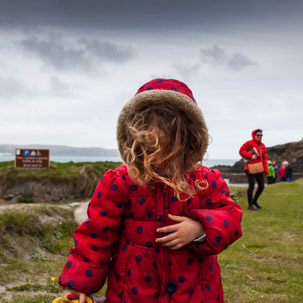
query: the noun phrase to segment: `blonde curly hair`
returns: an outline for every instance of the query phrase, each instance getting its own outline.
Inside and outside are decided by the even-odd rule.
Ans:
[[[173,189],[176,197],[182,201],[186,201],[181,196],[182,193],[189,197],[195,196],[196,192],[204,189],[208,187],[207,180],[201,183],[198,179],[194,184],[190,184],[186,179],[186,173],[197,168],[197,163],[201,162],[208,143],[208,135],[207,128],[200,128],[191,121],[185,112],[168,103],[162,103],[156,102],[140,108],[131,115],[127,117],[127,123],[123,123],[124,128],[123,132],[128,134],[121,143],[122,151],[121,155],[128,167],[128,173],[131,179],[136,183],[142,186],[151,185],[157,182],[163,182]]]

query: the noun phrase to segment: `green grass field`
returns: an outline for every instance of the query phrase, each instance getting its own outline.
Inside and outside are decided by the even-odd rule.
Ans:
[[[255,303],[259,302],[292,303],[303,302],[303,209],[303,179],[290,183],[279,183],[266,187],[259,201],[263,208],[257,211],[247,211],[246,194],[246,188],[231,188],[230,190],[234,198],[238,200],[244,211],[242,224],[243,232],[243,237],[225,251],[219,255],[226,303]],[[63,251],[67,251],[72,243],[71,229],[57,227],[57,232],[51,236],[48,228],[40,230],[49,238],[49,243],[43,243],[43,235],[40,242],[43,246],[37,250],[34,246],[28,248],[24,257],[9,257],[0,263],[0,301],[4,303],[12,302],[25,303],[49,303],[56,297],[62,295],[62,290],[57,284],[57,278],[66,260],[66,255]],[[2,224],[2,244],[2,254],[5,247],[9,249],[14,244],[4,231],[4,224]],[[53,239],[57,239],[60,243],[56,246]],[[65,236],[69,234],[69,241]],[[57,212],[54,208],[51,212]]]

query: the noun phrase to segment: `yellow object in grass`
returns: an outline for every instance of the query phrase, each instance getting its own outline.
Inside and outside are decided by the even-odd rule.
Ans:
[[[63,302],[70,303],[79,303],[79,299],[73,299],[71,300],[65,297],[60,297],[56,299],[51,303],[59,303]],[[86,303],[94,303],[94,302],[90,296],[86,296]]]

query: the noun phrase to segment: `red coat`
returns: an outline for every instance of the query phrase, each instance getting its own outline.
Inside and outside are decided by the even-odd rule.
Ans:
[[[166,188],[161,182],[152,187],[143,188],[137,185],[128,177],[127,166],[123,165],[113,171],[108,171],[98,185],[88,208],[88,219],[79,226],[75,232],[75,246],[70,250],[68,260],[60,277],[60,284],[87,293],[98,291],[103,285],[107,276],[107,303],[137,303],[152,303],[156,302],[167,303],[205,302],[212,303],[224,302],[221,281],[220,268],[217,261],[217,254],[224,250],[242,235],[240,223],[242,215],[242,209],[229,196],[228,188],[219,171],[203,167],[188,174],[188,182],[194,184],[195,180],[208,180],[208,188],[185,202],[181,202],[174,196],[171,188]],[[200,221],[206,232],[206,242],[201,244],[193,242],[178,250],[170,250],[156,243],[155,239],[161,236],[155,232],[157,228],[177,223],[168,219],[168,213],[175,215],[186,216]]]
[[[286,168],[283,166],[282,165],[279,169],[278,174],[280,178],[285,178],[285,174]]]
[[[257,142],[255,139],[255,134],[256,130],[252,131],[252,136],[253,140],[250,140],[244,143],[241,147],[239,151],[239,153],[243,158],[247,159],[251,159],[253,155],[253,153],[248,152],[254,147],[256,148],[258,153],[260,157],[257,158],[253,160],[250,160],[249,163],[251,164],[259,162],[263,162],[264,171],[265,175],[269,175],[267,160],[267,151],[265,145],[261,142]],[[245,166],[244,171],[248,170],[247,163],[245,163]],[[262,154],[262,158],[261,158],[261,154]]]

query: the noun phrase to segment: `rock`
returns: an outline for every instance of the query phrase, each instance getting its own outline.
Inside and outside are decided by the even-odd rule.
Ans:
[[[69,207],[74,208],[79,206],[80,205],[82,204],[78,202],[72,202],[74,203],[70,203],[69,206]]]

